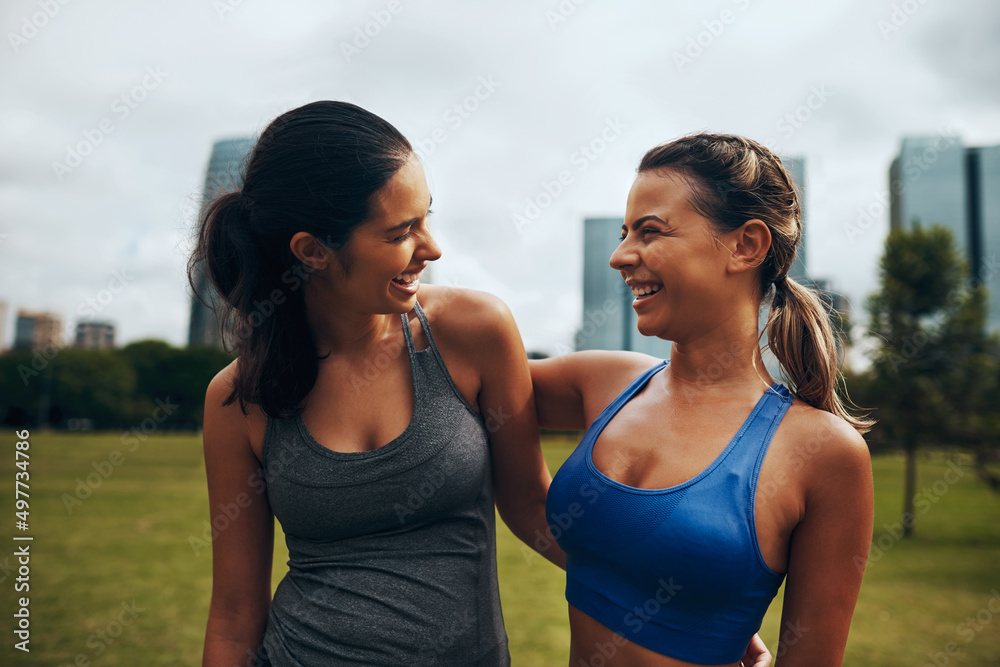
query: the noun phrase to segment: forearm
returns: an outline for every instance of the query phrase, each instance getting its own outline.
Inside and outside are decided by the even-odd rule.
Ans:
[[[261,619],[220,617],[210,613],[207,625],[202,667],[236,667],[253,666],[257,664],[256,657],[260,655],[266,622],[266,613]]]
[[[498,501],[498,507],[501,517],[510,530],[524,543],[536,552],[560,568],[565,569],[565,556],[550,531],[545,513],[545,497],[528,502],[521,502],[515,507],[505,507]]]

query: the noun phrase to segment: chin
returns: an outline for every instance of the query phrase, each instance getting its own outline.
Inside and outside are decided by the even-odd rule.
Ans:
[[[663,324],[659,323],[648,317],[638,317],[636,326],[639,333],[645,336],[663,338],[662,334],[665,328]]]

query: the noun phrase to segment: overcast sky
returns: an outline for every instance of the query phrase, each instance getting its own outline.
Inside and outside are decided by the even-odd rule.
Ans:
[[[68,330],[81,317],[114,321],[119,344],[150,337],[185,345],[190,307],[184,269],[207,160],[214,140],[257,133],[278,113],[320,98],[352,101],[388,119],[423,150],[434,203],[433,231],[445,254],[433,269],[433,281],[494,292],[510,304],[529,349],[552,351],[570,340],[581,319],[582,218],[594,215],[621,215],[638,159],[653,144],[701,130],[741,133],[807,160],[807,254],[810,275],[827,279],[859,309],[875,286],[877,262],[888,226],[888,211],[853,239],[845,232],[887,187],[887,169],[903,135],[955,133],[971,145],[1000,145],[1000,4],[992,0],[844,0],[819,3],[742,0],[679,3],[593,0],[480,2],[191,0],[144,2],[6,0],[0,9],[4,43],[0,48],[0,298],[9,304],[4,344],[12,343],[14,314],[19,307],[60,312]],[[544,186],[565,170],[567,185],[549,202]],[[514,215],[529,217],[531,200],[543,205],[529,224],[516,224]]]

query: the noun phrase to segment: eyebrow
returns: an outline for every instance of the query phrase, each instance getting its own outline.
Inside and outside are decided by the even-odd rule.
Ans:
[[[658,222],[667,226],[667,222],[655,215],[648,215],[640,218],[632,222],[631,227],[632,231],[636,231],[642,223],[651,220]],[[622,230],[628,232],[627,227],[624,223],[622,226]]]
[[[390,233],[402,230],[414,224],[419,221],[419,218],[412,218],[412,219],[405,221],[386,229],[384,233]],[[428,205],[428,212],[433,202],[433,198],[431,195]]]

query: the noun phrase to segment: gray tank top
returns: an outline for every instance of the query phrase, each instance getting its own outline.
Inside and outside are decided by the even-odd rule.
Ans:
[[[445,366],[419,303],[414,307],[430,347],[416,352],[406,314],[401,317],[413,380],[414,410],[411,422],[399,437],[376,450],[345,454],[322,447],[310,434],[301,416],[287,419],[268,419],[263,448],[263,465],[269,502],[285,533],[289,570],[274,592],[262,648],[264,666],[404,665],[507,666],[510,661],[502,618],[496,571],[494,498],[489,440],[481,418],[461,396]]]

